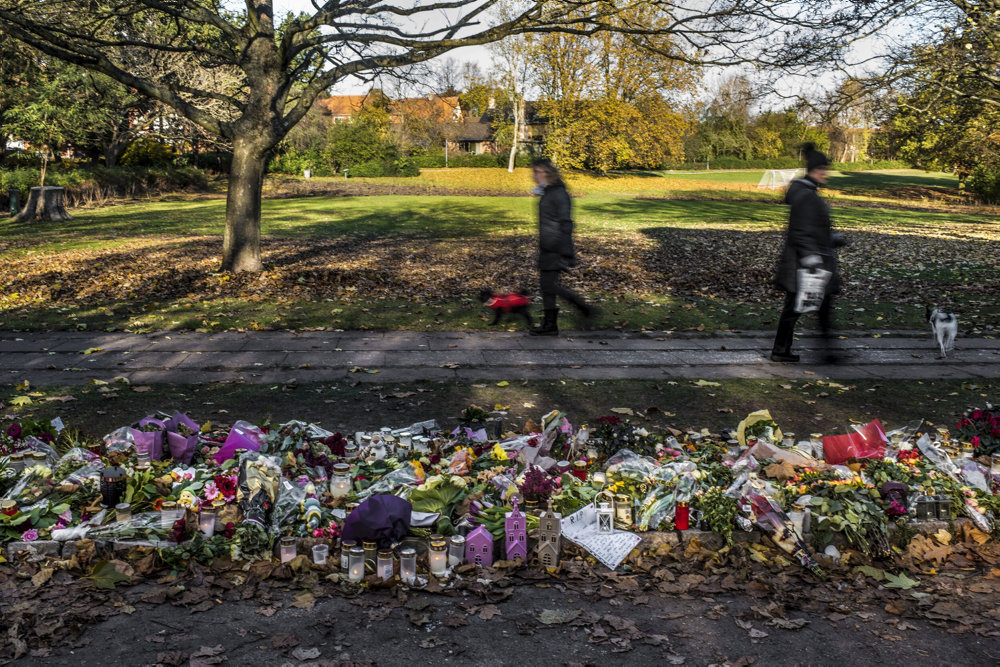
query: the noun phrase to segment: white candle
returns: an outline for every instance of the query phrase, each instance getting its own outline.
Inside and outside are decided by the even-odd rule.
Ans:
[[[438,552],[430,551],[430,569],[433,574],[438,575],[445,574],[447,567],[446,559],[447,557],[445,552]]]
[[[206,537],[212,537],[214,534],[216,517],[215,512],[211,509],[203,509],[199,515],[199,528],[202,534]]]
[[[364,559],[365,553],[362,547],[355,546],[350,549],[349,556],[349,580],[352,582],[360,582],[364,577]]]
[[[297,551],[295,537],[284,537],[281,538],[279,550],[280,556],[280,561],[283,563],[288,562],[295,558]]]
[[[416,551],[412,548],[405,548],[400,553],[400,572],[402,580],[408,584],[413,584],[416,579]]]

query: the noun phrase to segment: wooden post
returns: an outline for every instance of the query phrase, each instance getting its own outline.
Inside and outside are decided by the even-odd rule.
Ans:
[[[15,222],[23,222],[35,219],[51,221],[60,221],[73,219],[67,212],[64,205],[64,187],[45,186],[31,188],[30,195],[27,203],[15,219]]]

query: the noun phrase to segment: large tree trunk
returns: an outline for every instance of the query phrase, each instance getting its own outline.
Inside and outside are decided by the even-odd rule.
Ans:
[[[64,187],[40,186],[31,188],[29,199],[25,206],[15,219],[18,223],[36,219],[50,221],[58,221],[71,220],[72,216],[66,211],[64,203]]]
[[[267,155],[265,150],[261,150],[248,141],[237,139],[233,145],[233,155],[228,186],[225,233],[224,237],[222,269],[237,272],[258,272],[262,270],[260,251],[260,223],[262,187]]]

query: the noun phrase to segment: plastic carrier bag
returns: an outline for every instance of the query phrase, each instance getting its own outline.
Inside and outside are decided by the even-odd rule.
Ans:
[[[797,269],[797,290],[795,304],[795,312],[800,314],[817,311],[826,295],[826,289],[833,273],[822,269]]]

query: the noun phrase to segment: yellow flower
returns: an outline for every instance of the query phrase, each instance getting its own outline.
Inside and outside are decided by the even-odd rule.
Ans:
[[[491,457],[499,461],[505,461],[509,459],[509,457],[507,453],[498,442],[491,451]]]
[[[410,464],[413,469],[415,477],[419,480],[423,481],[426,476],[423,466],[419,461],[411,461]]]

